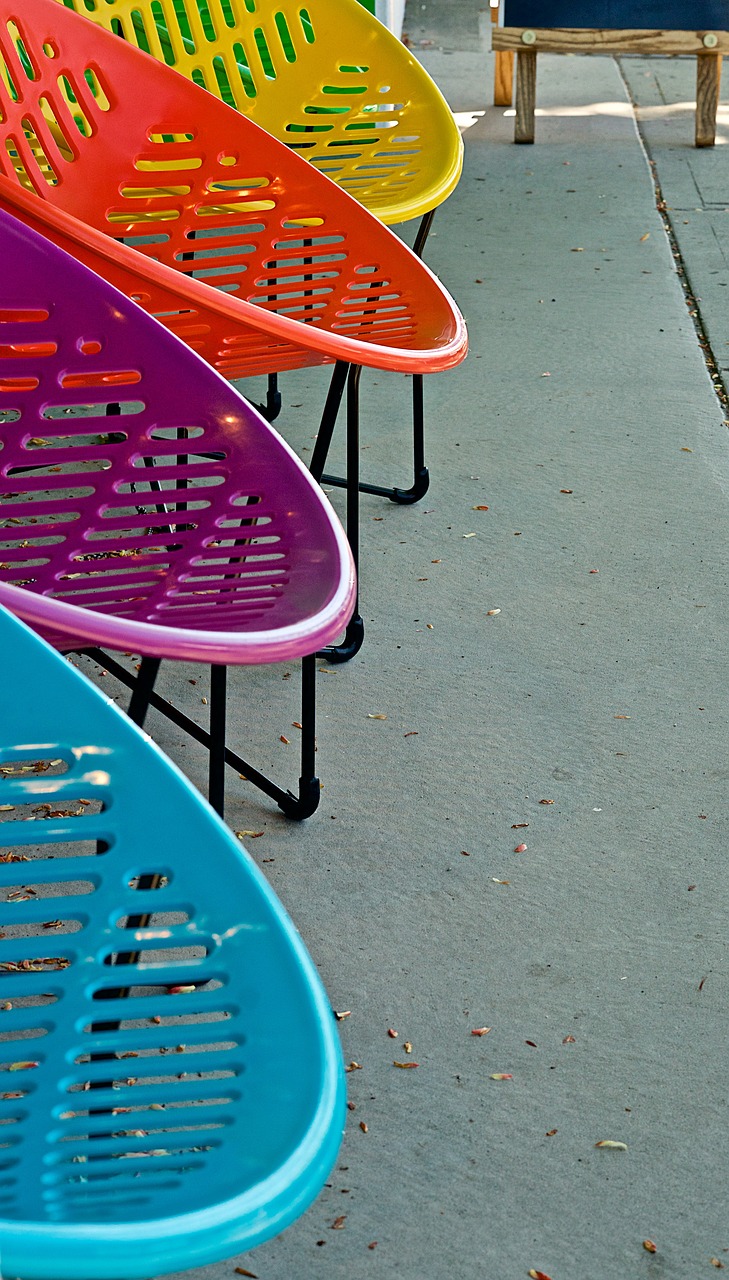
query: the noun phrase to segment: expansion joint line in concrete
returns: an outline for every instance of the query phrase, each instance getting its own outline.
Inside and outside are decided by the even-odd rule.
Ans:
[[[637,111],[638,105],[622,69],[620,58],[616,57],[616,62],[634,113],[635,128],[646,158],[654,189],[656,207],[661,217],[685,300],[712,385],[722,410],[725,422],[729,425],[729,391],[715,356],[702,318],[699,300],[694,293],[688,271],[679,244],[669,209],[664,198],[657,170],[657,165],[641,126]]]

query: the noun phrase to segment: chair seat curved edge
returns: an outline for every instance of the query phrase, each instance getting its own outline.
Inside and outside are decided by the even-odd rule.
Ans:
[[[4,693],[0,745],[6,768],[3,796],[16,809],[1,830],[18,850],[29,849],[24,871],[56,885],[60,895],[50,898],[59,914],[74,914],[74,879],[96,871],[79,932],[55,942],[70,958],[50,979],[57,1002],[43,1009],[44,1044],[14,1077],[15,1092],[0,1102],[1,1111],[20,1138],[6,1163],[0,1212],[0,1257],[5,1280],[139,1280],[221,1260],[277,1235],[306,1209],[319,1192],[336,1158],[346,1118],[343,1061],[329,1000],[306,947],[280,900],[243,847],[177,768],[101,691],[95,688],[17,618],[0,608],[0,647],[13,674]],[[108,1204],[102,1222],[93,1180],[72,1179],[86,1189],[76,1194],[54,1175],[63,1128],[76,1137],[79,1150],[79,1121],[67,1115],[69,1079],[94,1067],[74,1064],[71,1046],[83,1040],[83,1025],[99,1008],[92,993],[116,971],[105,968],[104,957],[126,945],[150,946],[143,924],[121,936],[116,926],[127,913],[161,911],[159,891],[130,892],[129,874],[158,865],[164,868],[175,898],[188,903],[189,922],[172,931],[178,943],[210,939],[211,956],[187,965],[192,984],[212,972],[229,979],[221,988],[234,1040],[249,1023],[248,1094],[266,1081],[266,1054],[275,1079],[291,1078],[287,1013],[303,1038],[298,1048],[306,1060],[306,1090],[301,1092],[301,1119],[288,1127],[283,1159],[270,1143],[269,1171],[236,1194],[216,1192],[238,1181],[236,1154],[245,1155],[247,1100],[227,1102],[223,1110],[223,1141],[232,1144],[227,1164],[211,1149],[213,1191],[202,1193],[195,1171],[180,1173],[187,1190],[146,1190],[147,1202],[159,1200],[164,1213],[139,1217]],[[80,794],[90,799],[89,837],[103,840],[95,856],[73,857],[33,852],[38,827],[16,815],[50,797],[62,808]],[[23,997],[48,990],[49,975],[31,972],[5,975],[16,1001],[3,1017],[7,1053],[15,1036],[28,1057],[24,1035],[40,1014]],[[160,969],[160,994],[131,1002],[168,1013],[167,1001],[188,1024],[192,1044],[201,1010],[200,1043],[210,1039],[202,996],[163,994],[170,969]],[[31,955],[39,905],[30,899],[5,907],[23,932],[0,940],[0,957],[5,963]],[[147,1017],[148,1031],[122,1030],[122,1023],[108,1023],[85,1042],[92,1055],[106,1042],[116,1058],[121,1045],[140,1039],[150,1046],[165,1042]],[[79,837],[70,820],[59,816],[43,830],[47,851]],[[175,1088],[159,1084],[157,1110],[148,1111],[150,1130],[161,1125],[159,1145],[165,1145],[165,1107]],[[59,755],[67,768],[60,775],[26,769],[27,762],[45,754]],[[97,1141],[109,1115],[121,1096],[107,1089],[98,1093]],[[111,1018],[129,1018],[128,1000],[116,998],[102,1006]],[[209,1203],[170,1214],[168,1205],[196,1194]],[[265,1014],[265,999],[251,1003],[250,983],[267,992],[276,1014]],[[216,1063],[240,1073],[239,1059],[222,1049]],[[11,886],[17,867],[1,862],[0,887]],[[47,1218],[22,1211],[24,1203],[49,1203]],[[261,969],[249,968],[256,941],[263,947]],[[112,1149],[124,1154],[124,1134],[115,1135]],[[18,1108],[18,1093],[32,1103]]]
[[[415,349],[365,341],[304,324],[222,292],[197,279],[181,275],[164,264],[147,257],[21,187],[0,172],[0,207],[48,238],[104,278],[169,329],[185,339],[185,326],[197,316],[212,317],[218,326],[210,344],[196,340],[193,348],[229,380],[317,363],[344,362],[365,367],[405,373],[438,373],[458,366],[469,351],[466,324],[459,310],[453,306],[453,327],[440,346]],[[252,361],[242,358],[238,365],[230,348],[221,359],[224,337],[248,328],[266,334],[279,345]],[[403,245],[402,250],[413,258],[450,303],[449,295],[433,272]]]

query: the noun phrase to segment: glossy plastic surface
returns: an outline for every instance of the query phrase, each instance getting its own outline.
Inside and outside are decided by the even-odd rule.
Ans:
[[[155,655],[220,663],[277,662],[311,653],[335,638],[350,616],[354,597],[354,571],[346,537],[328,502],[303,465],[272,428],[223,379],[143,311],[37,233],[0,211],[0,576],[0,601],[38,627],[55,646],[69,650],[82,642]]]
[[[403,244],[357,202],[248,119],[162,64],[51,0],[0,0],[0,168],[22,193],[30,193],[106,235],[109,259],[126,270],[128,244],[148,259],[151,280],[157,263],[170,267],[177,279],[178,302],[152,301],[139,283],[133,290],[143,305],[173,325],[217,369],[232,378],[332,359],[414,372],[430,372],[459,363],[466,351],[465,325],[455,304],[437,280]],[[166,273],[167,291],[176,291]]]
[[[455,189],[462,167],[463,144],[453,116],[435,83],[414,56],[355,0],[205,0],[60,0],[66,6],[117,33],[241,111],[295,150],[389,224],[417,217],[440,204]]]
[[[237,840],[162,753],[103,695],[16,619],[0,609],[0,640],[6,674],[0,742],[3,804],[0,850],[3,1090],[1,1094],[0,1250],[3,1280],[132,1280],[200,1266],[248,1249],[284,1229],[317,1195],[335,1159],[344,1124],[343,1068],[329,1003],[304,945],[280,903]]]

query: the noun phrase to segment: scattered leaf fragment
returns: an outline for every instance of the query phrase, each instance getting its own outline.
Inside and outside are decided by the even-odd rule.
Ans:
[[[346,1215],[341,1215],[336,1218],[332,1224],[330,1229],[335,1230],[339,1230],[343,1229],[346,1219]]]
[[[613,717],[616,719],[623,720],[627,720],[631,719],[631,716],[623,714],[618,714]]]
[[[569,250],[572,252],[578,253],[579,252],[584,252],[584,248],[582,247],[576,247]]]
[[[334,1016],[337,1021],[342,1021],[351,1016],[351,1010],[346,1010],[344,1011],[334,1011]]]
[[[568,1035],[563,1038],[562,1044],[569,1044],[576,1043],[575,1037]]]
[[[367,718],[383,721],[387,719],[387,715],[380,713],[367,713]]]
[[[516,829],[527,828],[530,824],[527,822],[522,822],[518,823],[513,823],[511,829]]]
[[[489,510],[489,506],[481,504],[472,507],[472,510],[479,511],[485,511]]]
[[[467,539],[472,538],[476,536],[475,532],[472,532],[461,535],[465,539]]]
[[[506,880],[499,879],[495,877],[491,877],[492,881],[497,884],[506,886],[510,885],[510,881]]]
[[[303,727],[301,722],[295,721],[297,722],[292,722],[292,727],[301,730]]]
[[[9,1065],[8,1070],[11,1072],[37,1068],[39,1065],[38,1061],[19,1061],[21,1062],[16,1062]]]
[[[690,884],[688,887],[688,891],[690,892],[695,890],[697,886],[695,885],[697,884]]]
[[[515,847],[514,852],[521,853],[527,851],[527,847],[526,843],[521,843]]]
[[[651,1253],[657,1253],[657,1246],[653,1241],[649,1239],[645,1239],[642,1243],[644,1249]]]
[[[524,1041],[526,1045],[536,1048],[537,1046],[535,1042],[531,1040],[528,1039]]]
[[[0,811],[12,811],[16,808],[14,805],[7,804],[3,805],[0,805]]]
[[[359,1126],[360,1130],[364,1133],[368,1133],[368,1127],[365,1121],[360,1121]]]
[[[460,850],[462,856],[471,856],[469,851],[464,850]]]
[[[491,1031],[491,1027],[483,1026],[485,1027],[475,1028],[471,1030],[471,1036],[481,1037],[487,1034]]]
[[[370,1250],[374,1250],[377,1246],[378,1241],[373,1241],[368,1244],[367,1248]]]
[[[413,1049],[412,1042],[406,1041],[403,1045],[404,1051],[409,1054],[412,1053]]]
[[[284,734],[280,735],[280,740],[283,744],[288,745],[290,744],[290,741]]]
[[[501,609],[495,608],[497,609],[491,609],[487,611],[487,616],[491,617],[500,615]]]
[[[620,1141],[608,1140],[600,1140],[594,1144],[596,1148],[601,1149],[627,1151],[628,1148],[626,1143]]]
[[[545,1132],[547,1133],[544,1135],[550,1137],[555,1136],[558,1132],[558,1131],[557,1127]]]
[[[406,738],[412,736],[418,736],[419,731],[408,731],[403,735],[405,739]]]
[[[545,1273],[539,1270],[533,1269],[529,1270],[528,1275],[532,1280],[550,1280],[550,1277]]]
[[[257,1280],[257,1274],[245,1268],[241,1267],[235,1267],[235,1273],[243,1276],[251,1278],[251,1280]]]
[[[706,976],[703,976],[698,985],[698,989],[700,992],[703,988],[705,982],[708,975],[704,975]]]
[[[647,232],[640,237],[640,242],[645,242],[650,236],[650,232]]]
[[[361,1064],[357,1063],[356,1061],[352,1061],[344,1070],[348,1073],[358,1070],[361,1070],[362,1068]]]
[[[591,574],[599,574],[600,570],[596,568],[592,569],[590,569],[589,572]]]
[[[397,1038],[398,1034],[397,1030],[389,1027],[387,1033],[390,1038]]]
[[[562,488],[564,489],[560,489],[560,493],[565,494],[572,494],[574,490],[566,488]]]
[[[489,1076],[493,1080],[498,1081],[513,1080],[513,1075],[509,1073],[493,1073]]]
[[[245,829],[240,831],[236,831],[235,834],[239,839],[250,838],[257,838],[265,835],[264,831],[257,831],[250,829]]]
[[[542,799],[538,802],[542,805],[552,805],[554,804],[554,800],[552,799]]]
[[[413,1069],[418,1068],[419,1064],[415,1062],[402,1062],[395,1060],[392,1065],[400,1069]]]
[[[683,447],[682,446],[681,451],[689,453],[692,453],[693,451],[691,448],[687,447]]]
[[[717,1268],[724,1268],[725,1264],[715,1257],[712,1257],[710,1260],[711,1265]]]

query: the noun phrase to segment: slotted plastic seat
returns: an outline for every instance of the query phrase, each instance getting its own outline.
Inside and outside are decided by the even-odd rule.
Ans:
[[[57,649],[95,651],[97,646],[144,655],[139,677],[109,657],[100,661],[134,689],[130,713],[141,723],[149,702],[210,747],[210,800],[222,813],[224,759],[273,798],[293,817],[309,816],[318,803],[320,787],[314,771],[314,653],[343,629],[354,603],[354,575],[350,550],[336,515],[304,466],[270,426],[221,377],[141,309],[41,235],[0,210],[0,602],[33,624]],[[302,770],[297,797],[279,787],[225,746],[225,666],[289,660],[303,658]],[[208,662],[213,669],[209,735],[153,692],[154,678],[162,658]]]
[[[421,256],[437,208],[455,190],[463,164],[463,143],[453,115],[437,86],[414,56],[356,0],[311,0],[305,8],[298,0],[172,0],[60,0],[67,7],[126,39],[247,115],[354,196],[381,220],[389,225],[419,216],[421,220],[414,251]],[[404,504],[418,501],[427,492],[430,477],[425,462],[422,374],[413,374],[413,480],[410,487],[361,484],[360,489]],[[275,375],[270,375],[265,415],[274,421],[282,405]],[[328,483],[342,484],[340,476],[326,475]]]
[[[137,270],[132,294],[225,375],[234,378],[330,361],[420,374],[451,367],[465,357],[467,342],[463,318],[442,285],[402,243],[357,202],[255,124],[170,69],[51,0],[24,0],[21,16],[9,0],[0,0],[0,101],[0,164],[21,193],[32,193],[107,236],[108,256],[123,273],[130,268],[127,245],[148,262]],[[330,402],[311,470],[321,476],[344,378]],[[117,272],[105,273],[118,286]]]
[[[250,117],[350,193],[385,223],[392,224],[419,217],[436,208],[452,193],[461,175],[463,152],[461,137],[450,108],[432,79],[405,46],[355,0],[197,0],[59,0],[65,6],[120,35]]]
[[[0,608],[0,637],[6,672],[0,740],[0,855],[2,1030],[0,1117],[0,1253],[4,1280],[140,1280],[229,1258],[282,1231],[317,1195],[335,1160],[344,1124],[343,1069],[331,1009],[307,950],[277,898],[239,843],[172,764],[116,707],[23,624]]]

